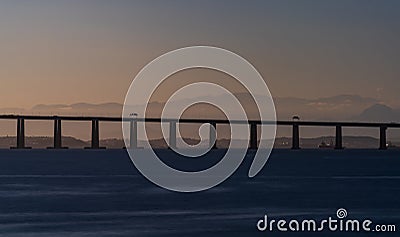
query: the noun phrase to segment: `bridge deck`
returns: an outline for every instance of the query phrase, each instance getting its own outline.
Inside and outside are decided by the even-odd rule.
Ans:
[[[199,119],[191,119],[183,118],[177,119],[155,118],[108,117],[102,116],[54,116],[32,115],[20,115],[10,114],[8,115],[0,115],[0,120],[17,120],[17,146],[14,148],[25,148],[25,120],[50,120],[54,121],[54,146],[51,148],[63,148],[61,142],[61,121],[92,121],[92,132],[91,149],[99,149],[99,121],[116,122],[131,122],[131,131],[130,142],[131,148],[135,148],[137,144],[137,122],[144,122],[159,123],[163,122],[170,123],[170,144],[176,145],[176,130],[176,123],[210,123],[215,129],[218,124],[250,124],[250,149],[257,149],[257,125],[272,125],[293,126],[292,139],[292,149],[300,149],[300,139],[299,126],[329,127],[336,127],[335,149],[343,149],[342,140],[342,127],[350,127],[379,128],[380,132],[380,140],[379,149],[387,149],[386,138],[386,130],[389,128],[400,128],[400,123],[355,122],[341,121],[300,121],[296,120],[290,121],[278,121],[242,120]],[[216,148],[215,141],[211,136],[216,136],[210,131],[210,141],[214,141],[214,143],[209,145]]]

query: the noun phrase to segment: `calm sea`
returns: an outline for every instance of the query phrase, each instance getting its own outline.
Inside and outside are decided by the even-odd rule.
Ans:
[[[175,236],[399,236],[400,222],[400,151],[356,150],[335,151],[331,150],[275,150],[267,164],[259,175],[251,179],[246,176],[252,160],[251,152],[235,174],[222,184],[210,190],[198,193],[178,193],[165,190],[154,185],[139,174],[124,150],[0,150],[0,236]],[[346,208],[349,218],[370,219],[377,223],[397,225],[397,233],[356,233],[334,232],[314,233],[310,232],[284,233],[276,231],[270,232],[259,232],[256,227],[257,221],[267,214],[269,218],[281,219],[322,219],[335,216],[338,208]],[[169,163],[184,167],[200,167],[215,163],[225,151],[217,150],[201,160],[178,157],[170,151],[165,150],[158,153]]]

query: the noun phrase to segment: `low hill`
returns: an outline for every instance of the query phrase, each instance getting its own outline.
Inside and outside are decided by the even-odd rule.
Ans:
[[[343,136],[343,146],[347,148],[377,148],[379,144],[379,139],[368,136]],[[322,137],[306,138],[300,138],[300,146],[303,148],[317,148],[323,142],[334,147],[335,136],[320,136]],[[25,141],[26,145],[33,148],[44,148],[53,146],[53,137],[39,136],[32,137],[28,136]],[[62,145],[69,148],[81,148],[90,146],[91,141],[86,141],[71,137],[62,137]],[[110,138],[100,140],[100,145],[107,148],[118,149],[125,147],[125,145],[122,139]],[[16,145],[16,136],[5,136],[0,138],[0,148],[7,149]],[[291,137],[280,137],[275,139],[275,148],[291,148]],[[167,148],[167,144],[164,139],[156,139],[149,141],[153,148]],[[227,139],[219,139],[217,142],[217,147],[222,148],[228,148],[230,141]],[[199,140],[188,138],[183,139],[189,144],[194,145],[200,142]],[[144,141],[138,141],[138,147],[144,147],[145,145]],[[393,145],[400,146],[400,142],[397,140],[392,143]],[[233,142],[233,147],[238,143]]]

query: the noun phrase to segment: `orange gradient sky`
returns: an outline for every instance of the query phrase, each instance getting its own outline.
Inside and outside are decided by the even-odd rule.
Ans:
[[[0,1],[0,107],[14,107],[29,108],[37,104],[46,104],[87,102],[91,103],[122,102],[132,79],[143,66],[156,57],[171,50],[192,45],[213,45],[233,51],[248,59],[259,70],[266,80],[274,97],[295,97],[312,98],[345,94],[355,94],[379,99],[389,105],[399,106],[400,76],[400,17],[398,13],[400,2],[396,1],[291,1],[208,1],[196,3],[183,1],[37,1]],[[194,72],[192,77],[201,77]]]

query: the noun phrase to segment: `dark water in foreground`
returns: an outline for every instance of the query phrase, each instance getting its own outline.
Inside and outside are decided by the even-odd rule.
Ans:
[[[247,173],[252,160],[250,154],[235,175],[220,185],[208,191],[197,193],[176,193],[162,189],[154,185],[141,176],[132,164],[126,152],[122,150],[104,150],[98,151],[84,150],[34,150],[28,151],[12,150],[0,150],[0,236],[259,236],[399,236],[400,224],[400,151],[354,150],[335,151],[329,150],[275,150],[267,164],[259,175],[252,179],[247,178]],[[319,233],[305,232],[296,233],[268,232],[257,232],[256,222],[266,214],[271,218],[288,220],[293,219],[301,220],[314,218],[318,220],[336,216],[337,208],[346,208],[350,219],[370,219],[376,224],[396,224],[397,233],[362,233],[330,232]],[[159,151],[170,162],[193,164],[198,161],[177,159],[170,151]],[[223,151],[218,150],[206,159],[212,163]]]

